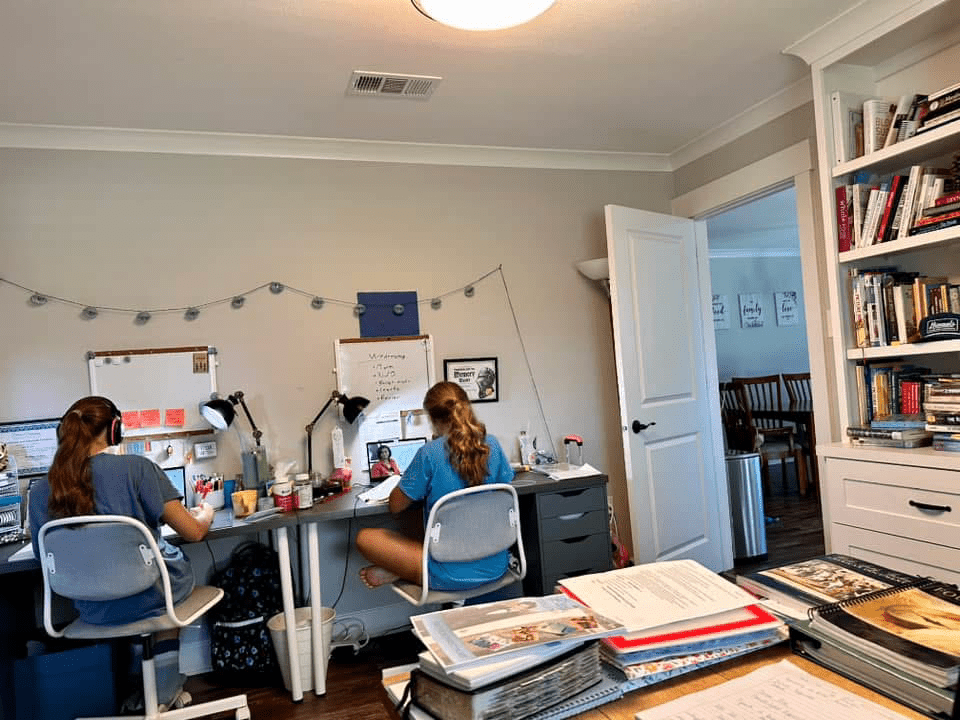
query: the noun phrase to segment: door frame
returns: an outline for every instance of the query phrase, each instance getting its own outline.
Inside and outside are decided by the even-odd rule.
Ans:
[[[826,261],[821,225],[816,220],[819,209],[817,189],[815,147],[806,139],[756,162],[706,184],[674,199],[671,204],[672,214],[701,220],[793,183],[796,193],[797,219],[804,297],[804,305],[814,410],[820,441],[829,442],[837,440],[839,421],[837,409],[828,399],[835,396],[836,382],[828,355],[832,346],[832,334],[828,293],[821,291],[819,278],[825,277]],[[713,366],[711,381],[716,388],[718,381],[717,368]],[[720,418],[719,397],[715,397],[715,417]],[[828,528],[824,528],[826,544],[829,548]],[[707,333],[711,342],[716,343],[712,333]]]

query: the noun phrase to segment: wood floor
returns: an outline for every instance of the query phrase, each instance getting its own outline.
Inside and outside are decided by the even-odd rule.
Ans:
[[[272,687],[237,688],[215,682],[211,676],[196,676],[189,678],[186,687],[196,702],[246,692],[253,719],[291,720],[388,720],[389,716],[383,704],[380,682],[381,669],[415,661],[422,647],[409,631],[373,639],[356,654],[349,648],[337,648],[328,667],[327,694],[322,698],[309,691],[301,703],[293,703],[279,679]],[[767,526],[768,559],[757,563],[737,565],[735,572],[741,573],[796,561],[824,553],[824,548],[819,498],[799,498],[791,478],[790,487],[784,488],[775,470],[771,482],[771,492],[765,499],[765,514],[769,519]]]

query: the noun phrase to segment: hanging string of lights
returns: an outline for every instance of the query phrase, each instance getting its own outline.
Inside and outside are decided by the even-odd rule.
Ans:
[[[262,284],[240,293],[188,306],[152,308],[148,309],[120,307],[86,303],[30,288],[7,278],[0,278],[0,283],[15,287],[29,294],[29,303],[38,308],[52,302],[80,308],[82,319],[93,320],[103,313],[115,313],[132,315],[136,324],[145,325],[155,315],[182,313],[185,321],[192,321],[198,318],[202,310],[228,303],[236,311],[244,307],[249,297],[263,290],[269,290],[273,295],[289,292],[309,299],[310,307],[318,311],[328,304],[352,308],[355,317],[364,314],[369,308],[390,307],[396,315],[402,315],[405,309],[404,304],[366,304],[326,297],[274,281]],[[502,273],[502,264],[467,284],[428,299],[416,301],[418,305],[428,305],[434,310],[439,310],[442,306],[443,299],[462,292],[467,299],[475,295],[475,286],[497,272]]]

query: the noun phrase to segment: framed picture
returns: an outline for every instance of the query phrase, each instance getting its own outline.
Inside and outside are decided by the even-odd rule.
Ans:
[[[499,377],[496,357],[484,358],[444,359],[444,380],[456,383],[462,387],[472,402],[496,402],[499,398]]]
[[[763,307],[761,301],[761,297],[759,293],[747,293],[738,295],[742,328],[750,328],[763,327],[764,321]]]
[[[776,316],[778,326],[794,326],[799,324],[799,304],[798,293],[794,291],[775,292]]]
[[[714,329],[730,329],[730,319],[728,299],[728,295],[713,294],[712,299]]]

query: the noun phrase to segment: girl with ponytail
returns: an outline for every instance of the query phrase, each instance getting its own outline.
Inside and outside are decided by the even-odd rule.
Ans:
[[[167,543],[160,531],[161,522],[168,524],[189,543],[199,541],[206,535],[213,518],[213,509],[207,505],[187,511],[181,502],[181,496],[161,469],[149,459],[139,455],[120,455],[104,452],[122,441],[122,416],[115,404],[106,397],[90,396],[76,401],[62,418],[58,430],[58,447],[48,474],[32,485],[29,500],[29,519],[35,555],[39,556],[37,540],[41,526],[49,520],[91,514],[124,515],[138,519],[151,529],[164,557],[176,604],[193,592],[194,578],[190,565],[180,548]],[[75,608],[84,621],[94,624],[119,624],[165,614],[164,594],[159,584],[136,595],[113,601],[74,601]],[[179,674],[176,632],[166,635],[158,633],[155,655],[159,700],[168,706],[176,702],[189,702],[189,695],[180,692],[185,678]]]
[[[416,501],[424,501],[423,515],[426,520],[432,507],[440,498],[453,491],[486,483],[508,483],[514,478],[509,462],[496,439],[486,433],[485,425],[476,418],[467,395],[458,384],[440,381],[428,390],[423,405],[438,437],[419,450],[389,497],[389,506],[392,513],[400,513]],[[364,528],[359,531],[356,542],[359,551],[374,564],[360,570],[361,578],[368,587],[377,587],[399,578],[422,585],[422,538],[414,539],[385,528]],[[430,587],[439,590],[454,590],[472,587],[500,578],[507,570],[508,554],[504,552],[470,563],[442,563],[431,561],[428,568]]]

